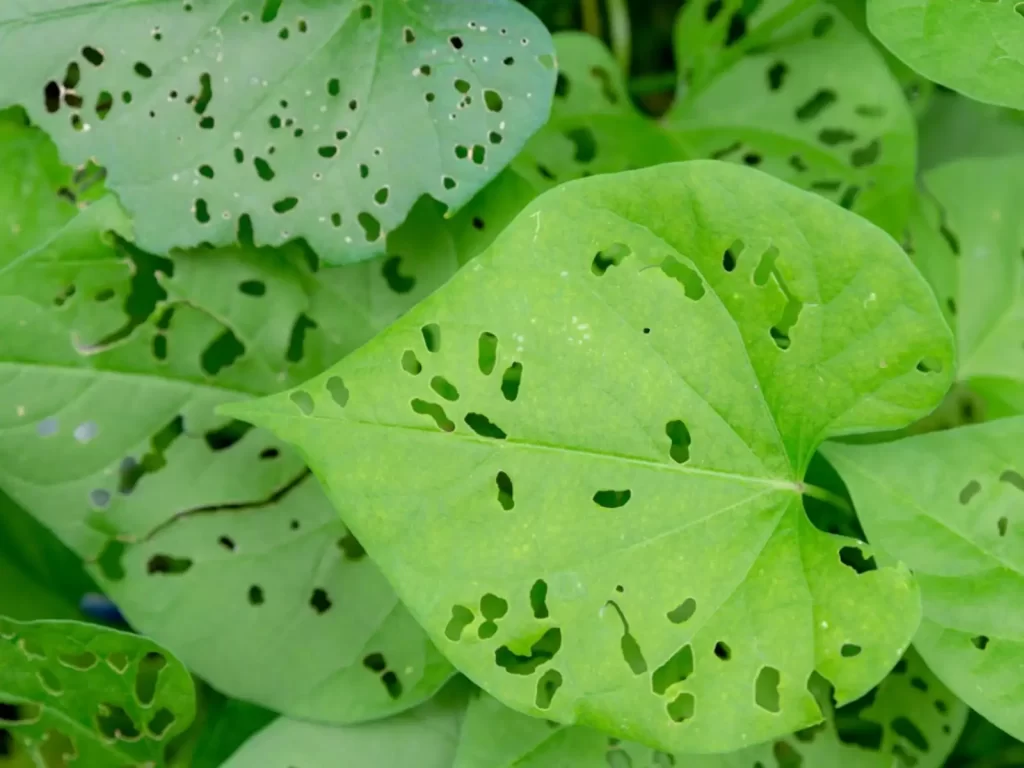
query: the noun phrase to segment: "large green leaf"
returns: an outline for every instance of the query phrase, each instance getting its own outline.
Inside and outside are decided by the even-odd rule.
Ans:
[[[1020,258],[1024,243],[1024,231],[1019,214],[1024,206],[1024,154],[1003,157],[961,160],[930,171],[924,178],[925,192],[910,226],[908,246],[916,263],[932,285],[956,334],[960,361],[958,377],[983,394],[992,389],[1003,400],[1020,400],[1011,393],[1024,391],[1024,261]]]
[[[871,30],[894,54],[928,78],[979,100],[1016,108],[1024,108],[1024,19],[1019,2],[1011,0],[868,0],[868,21]]]
[[[912,651],[871,695],[833,714],[825,696],[821,696],[828,718],[825,723],[772,742],[721,755],[706,756],[666,754],[635,743],[623,742],[587,728],[558,726],[514,712],[486,694],[471,701],[464,720],[453,768],[495,768],[503,765],[518,768],[669,768],[676,765],[688,768],[750,768],[754,766],[804,766],[808,768],[890,768],[897,764],[913,765],[917,768],[940,768],[953,747],[966,721],[968,708],[940,683]]]
[[[218,689],[293,715],[335,721],[358,720],[404,709],[431,695],[452,672],[339,519],[297,455],[271,436],[213,414],[218,404],[265,394],[305,379],[365,340],[454,270],[454,250],[428,200],[389,241],[394,254],[373,262],[316,273],[302,249],[209,248],[157,260],[112,237],[109,229],[124,229],[123,216],[110,196],[82,208],[73,204],[74,176],[56,162],[55,151],[40,132],[10,120],[0,123],[0,149],[4,170],[0,207],[11,226],[0,226],[0,403],[0,486],[91,564],[91,571],[135,626],[163,643]]]
[[[254,736],[223,764],[223,768],[259,768],[298,765],[308,768],[333,768],[340,765],[368,768],[451,768],[469,688],[464,681],[455,680],[433,699],[416,709],[383,721],[344,727],[331,727],[281,718]]]
[[[907,571],[890,567],[862,574],[847,564],[860,543],[815,530],[801,510],[804,472],[818,444],[829,436],[899,427],[935,407],[952,378],[952,342],[930,291],[895,242],[861,218],[758,172],[725,163],[700,161],[587,179],[562,186],[536,200],[474,263],[369,344],[297,390],[258,402],[234,404],[222,412],[257,422],[300,446],[342,514],[428,632],[472,679],[515,709],[596,728],[674,751],[720,751],[763,741],[820,719],[806,681],[816,669],[835,685],[840,703],[863,695],[897,661],[918,624],[918,595]]]
[[[690,156],[712,157],[754,166],[791,183],[816,192],[868,218],[891,233],[901,233],[913,199],[916,143],[913,119],[900,88],[877,51],[837,9],[820,4],[792,18],[807,2],[766,2],[758,11],[765,20],[715,60],[716,77],[701,81],[698,70],[691,85],[681,88],[680,96],[666,118],[666,126],[686,148]],[[676,37],[677,50],[686,51],[695,45],[693,28],[700,28],[699,4],[692,4],[681,14]],[[715,31],[724,11],[706,25]],[[742,58],[730,53],[737,47],[746,51]]]
[[[869,539],[881,550],[910,564],[921,586],[925,617],[914,643],[932,669],[959,696],[980,713],[1017,738],[1024,738],[1024,610],[1020,597],[1024,590],[1024,469],[1020,447],[1024,444],[1024,416],[873,446],[827,445],[827,455],[847,481]]]
[[[257,244],[277,244],[302,236],[330,263],[353,262],[384,251],[385,235],[397,227],[423,193],[456,209],[499,172],[547,117],[556,73],[550,36],[538,20],[512,0],[340,0],[328,3],[306,0],[153,0],[143,3],[48,0],[7,6],[0,14],[0,70],[19,75],[7,79],[0,106],[18,102],[56,139],[63,158],[74,165],[93,157],[110,169],[110,185],[135,218],[140,246],[163,254],[174,246],[233,243],[240,218],[249,214]]]
[[[180,662],[151,640],[103,628],[70,621],[21,623],[0,617],[0,725],[32,753],[37,765],[65,765],[69,761],[92,768],[117,768],[162,765],[166,744],[186,729],[194,716],[195,696],[191,678]]]

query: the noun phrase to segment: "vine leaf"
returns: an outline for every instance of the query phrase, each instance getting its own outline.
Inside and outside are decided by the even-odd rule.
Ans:
[[[1024,416],[872,446],[827,445],[825,452],[848,484],[867,535],[877,548],[909,564],[920,582],[925,618],[914,642],[927,663],[944,682],[973,709],[1018,739],[1024,736],[1024,691],[1018,671],[1024,657],[1024,615],[1018,599],[1024,584],[1024,471],[1020,450],[1024,436]]]
[[[449,237],[433,228],[441,215],[425,200],[389,241],[394,250],[383,258],[336,270],[316,270],[311,254],[295,246],[273,251],[246,246],[173,253],[170,259],[152,257],[116,236],[124,217],[109,194],[89,205],[43,133],[15,119],[0,120],[0,153],[9,183],[0,190],[0,207],[10,219],[0,230],[0,403],[0,487],[79,555],[133,626],[166,644],[192,669],[221,691],[299,717],[346,723],[396,712],[431,696],[452,672],[336,514],[297,454],[267,433],[213,414],[218,404],[270,393],[322,371],[444,280],[457,263]]]
[[[167,651],[146,638],[72,621],[48,621],[21,623],[0,616],[0,667],[4,672],[0,687],[0,725],[38,764],[61,765],[71,761],[90,766],[163,765],[166,745],[188,728],[195,714],[195,694],[192,679],[184,666]]]
[[[140,246],[158,253],[202,243],[231,244],[242,216],[249,216],[257,244],[277,245],[301,236],[329,263],[349,263],[384,252],[385,236],[400,224],[423,193],[457,209],[501,170],[548,115],[556,71],[550,36],[537,18],[512,1],[428,3],[424,0],[351,0],[324,4],[162,0],[142,6],[60,0],[41,8],[20,5],[0,18],[1,65],[21,73],[0,99],[0,107],[18,103],[55,139],[64,159],[76,165],[94,157],[110,170],[110,185],[134,217]],[[42,46],[49,52],[45,58],[26,54]]]
[[[691,53],[692,65],[684,52],[698,44],[693,38],[703,23],[712,34],[729,15],[725,9],[710,22],[693,18],[701,4],[688,5],[677,23],[676,46],[682,60],[680,95],[666,118],[665,126],[682,143],[691,156],[711,157],[756,167],[793,184],[818,193],[876,223],[891,233],[901,233],[913,201],[916,145],[914,120],[901,90],[881,56],[838,10],[825,4],[804,11],[807,3],[795,2],[761,22],[722,51],[712,47],[709,54]],[[742,19],[741,0],[725,3]]]
[[[958,2],[954,0],[867,0],[868,20],[871,31],[898,57],[926,77],[977,100],[1024,110],[1024,28],[1018,2]]]
[[[885,568],[861,574],[843,560],[862,543],[821,533],[799,508],[804,472],[819,443],[830,436],[899,427],[933,408],[948,388],[953,366],[952,340],[929,289],[897,245],[873,225],[819,198],[734,164],[698,161],[577,181],[541,196],[473,263],[369,344],[305,385],[268,399],[222,407],[221,413],[256,423],[300,446],[340,512],[418,619],[457,666],[507,705],[560,722],[577,722],[672,751],[718,751],[770,739],[821,718],[806,681],[816,669],[835,685],[840,703],[863,695],[896,663],[918,624],[918,592],[905,568]],[[343,405],[330,394],[341,382],[349,394]],[[714,652],[719,642],[731,648],[725,661]],[[847,643],[862,648],[856,656],[841,653]]]

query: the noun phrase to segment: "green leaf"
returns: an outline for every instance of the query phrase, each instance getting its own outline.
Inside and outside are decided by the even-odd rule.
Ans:
[[[228,758],[252,736],[275,720],[276,714],[257,706],[235,699],[227,698],[207,688],[203,692],[201,709],[193,730],[195,736],[186,759],[179,764],[193,768],[220,768]]]
[[[1024,108],[1024,26],[1019,3],[987,0],[868,0],[868,21],[871,31],[898,57],[926,77],[978,100],[1016,108]]]
[[[932,98],[927,111],[922,114],[919,121],[920,162],[922,169],[929,170],[950,161],[971,157],[996,157],[1019,153],[1024,145],[1024,113],[980,103],[954,93],[938,91]]]
[[[38,765],[63,765],[67,759],[96,768],[120,768],[127,765],[162,765],[166,744],[187,728],[194,715],[195,697],[192,680],[184,666],[160,646],[144,638],[77,622],[46,622],[20,623],[0,616],[0,721],[6,731],[31,752]]]
[[[988,381],[1024,385],[1024,262],[1021,258],[1024,240],[1017,216],[1024,202],[1024,154],[996,158],[959,160],[931,171],[924,178],[925,192],[918,213],[911,222],[909,243],[914,259],[935,290],[956,333],[960,363],[957,377],[964,382],[983,385]]]
[[[0,228],[0,403],[0,486],[80,556],[133,625],[168,646],[191,668],[220,690],[296,716],[335,721],[358,720],[398,711],[429,697],[451,674],[451,668],[421,631],[336,514],[298,456],[270,435],[213,414],[216,405],[276,391],[323,370],[445,279],[455,264],[454,252],[428,200],[390,240],[402,252],[340,270],[314,270],[307,253],[295,245],[278,251],[247,246],[178,253],[159,260],[110,235],[124,220],[112,196],[80,208],[58,191],[73,180],[39,130],[0,120],[0,147],[7,149],[1,205],[12,224]],[[407,257],[410,242],[420,249]]]
[[[339,765],[339,757],[343,756],[345,765],[384,768],[388,766],[415,766],[419,768],[451,768],[466,702],[467,687],[462,681],[456,680],[433,699],[418,708],[383,721],[344,727],[331,727],[281,718],[257,734],[223,764],[223,768],[262,768],[268,765],[301,765],[310,768],[327,768]]]
[[[556,768],[567,765],[582,768],[625,768],[633,766],[704,768],[744,768],[774,765],[856,768],[889,768],[898,763],[924,768],[942,767],[964,726],[969,709],[940,683],[915,653],[911,652],[872,694],[834,714],[823,695],[828,719],[819,725],[778,740],[721,755],[670,755],[635,743],[625,742],[582,727],[559,727],[512,711],[485,693],[469,703],[453,768],[488,768],[499,765],[520,768]]]
[[[900,427],[937,405],[952,378],[952,341],[928,288],[896,244],[872,225],[823,200],[748,169],[704,160],[565,184],[538,199],[472,264],[370,343],[301,388],[255,403],[236,403],[221,412],[253,421],[301,447],[339,510],[430,635],[466,674],[511,707],[562,722],[578,722],[673,751],[719,751],[752,744],[812,723],[821,715],[805,684],[815,669],[834,683],[840,703],[862,696],[896,662],[918,624],[917,591],[906,570],[889,568],[861,575],[840,559],[860,543],[820,533],[799,507],[804,472],[818,444],[829,436]],[[343,384],[350,395],[342,406],[329,392]],[[713,653],[718,642],[732,649],[724,662]],[[841,653],[847,643],[862,647],[858,656]]]
[[[693,84],[683,89],[666,118],[666,126],[694,157],[711,157],[753,166],[800,187],[814,191],[862,215],[892,233],[901,233],[913,199],[916,143],[913,119],[901,90],[878,53],[838,10],[822,4],[792,18],[807,3],[793,3],[735,44],[747,54],[739,58],[731,47],[715,66],[716,76],[702,82],[697,71]],[[680,18],[675,46],[682,52],[693,46],[695,3]],[[766,4],[764,12],[782,4]],[[724,11],[708,27],[715,28]]]
[[[300,236],[332,264],[356,261],[384,252],[385,236],[401,224],[420,195],[427,194],[457,209],[510,161],[525,141],[547,118],[555,75],[550,35],[533,15],[510,0],[471,1],[375,0],[318,3],[155,0],[141,5],[54,0],[43,5],[9,7],[0,18],[0,68],[19,73],[3,94],[0,107],[19,102],[55,139],[65,160],[76,165],[94,157],[110,170],[110,185],[134,217],[140,246],[162,254],[176,246],[233,243],[240,218],[249,215],[257,244],[279,244]]]
[[[1019,447],[1024,443],[1024,416],[879,445],[858,447],[829,443],[826,454],[843,476],[852,493],[864,528],[875,546],[909,564],[920,583],[925,617],[914,643],[932,670],[967,704],[1018,739],[1024,738],[1024,688],[1019,671],[1024,661],[1024,614],[1019,596],[1024,588],[1024,470]]]

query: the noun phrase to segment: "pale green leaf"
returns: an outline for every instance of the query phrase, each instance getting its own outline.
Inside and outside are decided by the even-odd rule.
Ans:
[[[692,156],[713,157],[756,167],[802,188],[812,190],[868,218],[891,233],[901,233],[913,198],[916,143],[913,119],[900,88],[877,51],[836,8],[818,5],[793,19],[793,10],[806,7],[806,3],[773,3],[785,9],[737,43],[736,48],[750,48],[742,58],[729,52],[726,66],[719,62],[716,76],[682,91],[665,124]],[[685,51],[692,28],[686,23],[693,14],[683,11],[677,33],[677,48]],[[768,42],[755,48],[750,41],[765,42],[765,29],[773,34]],[[787,21],[780,29],[777,18]]]
[[[455,680],[430,701],[413,710],[382,721],[351,726],[331,727],[282,718],[272,723],[253,737],[223,764],[223,768],[257,768],[298,765],[308,768],[334,768],[339,765],[367,768],[451,768],[468,693],[464,681]]]
[[[966,382],[1002,381],[1019,386],[1024,384],[1024,262],[1021,258],[1024,240],[1019,213],[1024,205],[1024,154],[1004,157],[962,160],[936,168],[924,176],[925,191],[909,230],[909,250],[939,298],[956,334],[960,363],[957,377]]]
[[[307,253],[295,246],[276,251],[245,246],[177,253],[169,260],[148,256],[108,233],[124,221],[112,196],[79,208],[57,191],[74,181],[39,131],[0,120],[0,146],[5,168],[0,208],[8,218],[0,239],[0,485],[80,556],[135,627],[158,639],[219,690],[293,715],[332,721],[360,720],[404,709],[432,694],[452,672],[339,519],[298,456],[268,434],[213,414],[216,405],[273,392],[311,376],[355,347],[446,278],[457,261],[434,208],[426,200],[391,240],[402,252],[343,269],[315,271]]]
[[[550,35],[534,16],[513,1],[340,0],[326,4],[252,0],[153,0],[144,3],[45,0],[30,4],[9,4],[0,13],[0,69],[18,76],[9,78],[0,105],[20,103],[56,140],[64,160],[77,165],[93,157],[110,170],[110,184],[135,219],[140,246],[162,254],[175,246],[233,243],[241,216],[249,215],[257,244],[279,244],[300,236],[331,263],[354,262],[384,251],[385,235],[398,227],[423,193],[456,209],[496,175],[548,116],[555,71]]]
[[[952,378],[952,341],[927,286],[895,243],[877,228],[819,198],[735,165],[703,161],[604,176],[566,184],[534,201],[484,254],[372,342],[303,387],[261,402],[234,404],[223,412],[254,421],[301,447],[341,513],[431,636],[473,680],[516,709],[568,723],[576,722],[675,751],[720,751],[762,741],[816,721],[820,712],[805,684],[816,669],[835,685],[840,703],[863,695],[897,661],[918,624],[917,592],[906,570],[887,568],[860,575],[839,553],[860,543],[818,532],[800,509],[803,475],[817,445],[829,436],[900,427],[937,405]],[[712,652],[720,641],[732,649],[725,663]],[[349,395],[343,406],[329,394],[343,384]]]
[[[1024,592],[1024,475],[1021,448],[1024,443],[1024,416],[873,446],[827,445],[826,454],[843,476],[850,489],[869,539],[881,550],[909,564],[920,583],[925,617],[914,643],[931,668],[967,704],[1018,739],[1024,738],[1024,610],[1019,596]]]
[[[162,765],[167,744],[186,729],[194,716],[195,694],[191,677],[180,662],[149,639],[72,621],[19,623],[0,616],[0,724],[33,755],[37,765],[65,765],[67,761],[92,768],[117,768]]]
[[[1024,108],[1024,14],[1019,3],[1012,0],[868,0],[868,22],[871,30],[894,54],[926,77],[978,100],[1016,108]]]
[[[898,763],[924,768],[941,768],[964,727],[968,708],[940,683],[915,653],[911,652],[871,695],[833,714],[827,702],[827,690],[822,694],[827,721],[779,740],[720,755],[672,755],[579,727],[562,727],[517,713],[485,694],[471,701],[463,723],[454,768],[571,768],[671,768],[745,768],[781,765],[814,768],[889,768]]]

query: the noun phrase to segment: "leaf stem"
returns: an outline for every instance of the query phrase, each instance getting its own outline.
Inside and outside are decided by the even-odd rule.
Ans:
[[[815,498],[852,515],[856,513],[850,503],[843,497],[829,490],[816,486],[804,483],[800,483],[798,487],[802,494]]]

